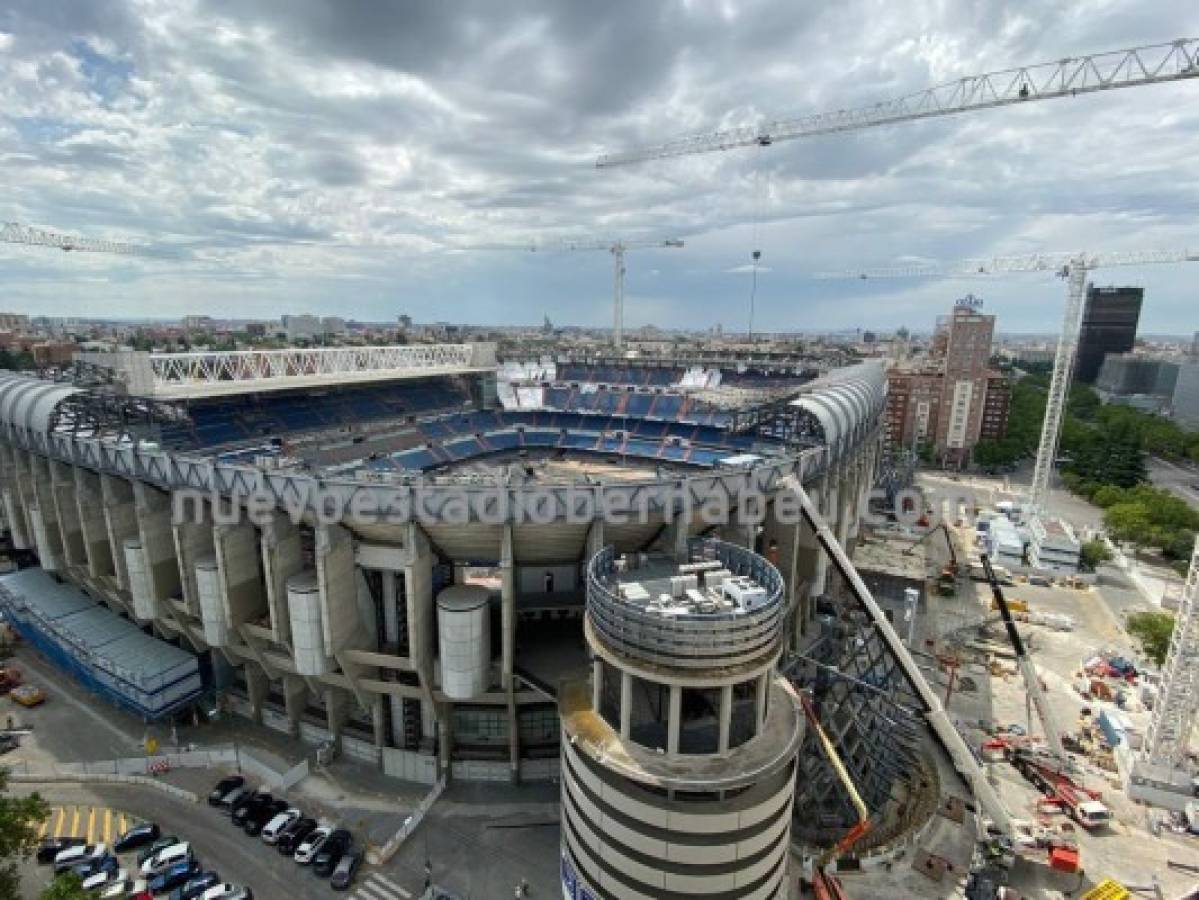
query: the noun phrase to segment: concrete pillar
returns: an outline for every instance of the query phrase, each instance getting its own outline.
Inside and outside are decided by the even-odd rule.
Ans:
[[[86,568],[88,561],[79,516],[79,509],[76,499],[76,483],[72,465],[51,460],[50,464],[52,496],[57,515],[63,546],[64,560],[68,566]]]
[[[343,689],[332,687],[326,687],[324,695],[327,728],[336,742],[340,745],[341,732],[350,712],[350,704],[353,698],[351,694]]]
[[[393,648],[400,643],[400,625],[397,604],[397,573],[387,570],[379,571],[381,586],[381,602],[383,617],[383,635],[385,643]]]
[[[517,625],[513,527],[509,524],[504,526],[500,563],[501,575],[501,685],[507,696],[507,710],[510,780],[514,782],[519,781],[519,724],[514,692],[514,674],[515,634]]]
[[[759,676],[757,688],[755,693],[756,709],[756,719],[759,730],[763,727],[767,713],[767,698],[770,686],[771,673],[767,672]]]
[[[451,732],[448,726],[448,709],[441,709],[435,700],[434,693],[432,629],[434,610],[432,582],[433,554],[427,538],[418,524],[409,523],[405,542],[411,551],[411,562],[404,570],[406,607],[409,627],[410,656],[422,693],[422,715],[432,717],[435,728],[439,735],[439,765],[443,774],[449,774]],[[430,734],[434,730],[425,727],[425,733]]]
[[[629,672],[621,670],[621,677],[620,736],[625,740],[629,739],[631,730],[632,694],[632,676]]]
[[[146,562],[147,575],[152,595],[157,601],[162,602],[181,596],[181,584],[180,571],[171,519],[170,497],[167,493],[142,482],[135,482],[133,486],[138,532]],[[194,559],[190,570],[194,580]]]
[[[27,501],[36,551],[43,569],[53,572],[61,572],[66,564],[65,553],[49,467],[46,460],[29,455],[30,470],[29,491],[31,502]]]
[[[186,516],[176,516],[179,520],[172,523],[171,534],[175,549],[176,573],[179,583],[177,590],[190,614],[196,617],[201,617],[201,607],[195,572],[197,562],[215,557],[213,516],[210,502],[206,499],[197,497],[192,500],[190,494],[183,494],[189,498],[187,504],[175,503]]]
[[[381,695],[377,694],[372,697],[372,720],[374,744],[378,749],[387,745],[384,708],[385,698]]]
[[[723,753],[728,751],[729,745],[733,699],[733,689],[731,684],[721,685],[721,692],[719,718],[718,752]]]
[[[100,475],[100,481],[103,511],[110,550],[114,566],[114,574],[119,588],[127,592],[130,588],[124,548],[126,539],[138,536],[138,527],[136,510],[134,505],[132,485],[126,480],[110,475]]]
[[[605,546],[604,523],[602,518],[598,518],[590,525],[587,536],[585,547],[584,569],[589,561]]]
[[[94,578],[109,577],[115,574],[114,559],[108,535],[100,479],[95,473],[76,467],[74,471],[76,494],[76,505],[89,575]]]
[[[286,644],[290,642],[290,620],[287,602],[286,583],[288,579],[302,570],[303,564],[300,534],[298,527],[284,513],[276,513],[263,523],[260,542],[263,578],[273,637],[276,642]]]
[[[307,702],[308,688],[304,679],[300,676],[284,674],[282,684],[285,708],[289,722],[290,732],[293,736],[297,736],[302,715]]]
[[[213,531],[214,550],[217,562],[222,603],[226,620],[231,627],[258,620],[268,611],[260,567],[262,559],[258,538],[258,532],[253,524],[244,523],[237,525],[217,525]]]
[[[667,737],[667,754],[673,756],[678,755],[681,719],[681,687],[677,685],[669,685],[669,692],[668,732]]]
[[[598,714],[600,710],[603,672],[603,664],[601,658],[595,657],[592,661],[592,709]]]
[[[350,647],[360,645],[365,637],[358,601],[358,573],[356,567],[351,534],[345,527],[334,524],[317,525],[315,552],[317,575],[320,591],[322,629],[326,650],[334,655]],[[374,643],[372,634],[370,643]]]
[[[269,679],[260,666],[252,662],[246,662],[243,667],[244,676],[246,681],[248,698],[251,704],[254,721],[260,725],[262,721],[262,707],[269,693]]]

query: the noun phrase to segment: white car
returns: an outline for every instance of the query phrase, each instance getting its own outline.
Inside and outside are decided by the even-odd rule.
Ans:
[[[79,845],[62,850],[54,858],[54,870],[56,874],[63,872],[82,862],[101,858],[107,854],[107,845],[103,843]]]
[[[238,885],[230,883],[223,883],[212,886],[201,895],[201,900],[238,900],[241,898],[252,896],[246,889]]]
[[[132,879],[127,877],[122,880],[112,883],[102,890],[99,895],[100,900],[119,900],[147,890],[147,882],[142,879]]]
[[[98,872],[83,880],[81,887],[86,891],[95,891],[113,884],[125,881],[128,877],[128,872],[125,868],[106,872]]]
[[[297,848],[294,854],[294,861],[302,865],[306,865],[311,863],[313,859],[333,830],[332,826],[320,826],[308,835]]]
[[[261,834],[262,841],[269,845],[275,845],[283,830],[302,817],[302,811],[296,808],[290,808],[273,817],[264,827]]]
[[[192,851],[189,842],[182,842],[162,849],[142,863],[141,874],[147,877],[152,877],[159,874],[174,864],[192,858]]]

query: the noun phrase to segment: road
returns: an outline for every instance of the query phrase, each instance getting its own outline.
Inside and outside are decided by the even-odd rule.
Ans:
[[[1192,464],[1179,464],[1151,456],[1147,462],[1150,481],[1156,486],[1168,490],[1186,501],[1194,507],[1199,508],[1199,476],[1199,467]]]

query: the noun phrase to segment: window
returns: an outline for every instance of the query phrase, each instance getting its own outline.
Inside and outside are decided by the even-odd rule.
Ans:
[[[721,695],[721,688],[683,688],[681,692],[681,715],[679,739],[679,752],[686,754],[706,754],[719,752],[719,730]]]
[[[632,707],[630,715],[630,738],[635,742],[651,749],[666,749],[668,740],[669,690],[667,686],[632,676]]]
[[[754,679],[733,685],[732,694],[732,707],[729,732],[729,749],[735,748],[750,740],[755,735],[757,728],[757,694],[758,680]]]
[[[599,714],[613,729],[619,732],[621,724],[621,671],[606,661],[600,660],[600,667]]]

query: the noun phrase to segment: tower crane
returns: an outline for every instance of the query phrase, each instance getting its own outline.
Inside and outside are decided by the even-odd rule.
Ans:
[[[1054,272],[1068,284],[1067,299],[1056,351],[1032,482],[1028,496],[1030,510],[1035,514],[1043,513],[1048,499],[1050,478],[1058,447],[1070,381],[1072,376],[1084,304],[1088,272],[1101,268],[1199,261],[1199,250],[1164,250],[1094,253],[1046,253],[965,260],[942,266],[934,263],[867,269],[854,272],[818,273],[817,278],[945,277],[1043,271]]]
[[[596,168],[607,168],[673,157],[756,146],[765,147],[778,142],[1006,106],[1199,77],[1199,39],[1182,38],[1167,43],[1103,52],[960,78],[924,90],[862,107],[838,110],[683,137],[648,147],[604,154],[596,159]]]
[[[620,350],[623,346],[625,254],[627,250],[661,248],[682,248],[685,241],[675,238],[646,240],[567,240],[546,244],[490,244],[469,246],[463,249],[480,250],[521,250],[533,252],[554,251],[606,251],[612,254],[614,263],[613,340],[614,349]]]
[[[9,243],[53,247],[65,251],[94,252],[118,254],[136,254],[140,250],[133,245],[109,240],[79,237],[47,231],[13,222],[9,222],[0,227],[0,242]]]

